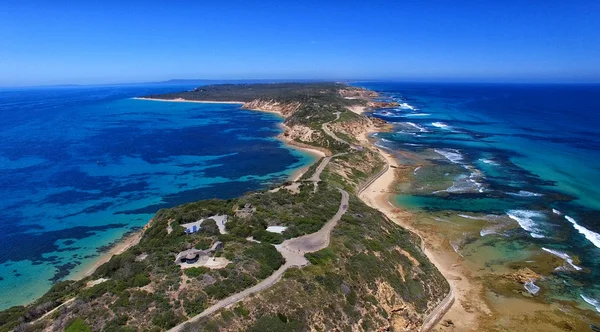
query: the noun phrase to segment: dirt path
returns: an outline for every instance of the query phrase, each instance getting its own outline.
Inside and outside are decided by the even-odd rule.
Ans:
[[[182,331],[187,323],[197,322],[201,318],[206,317],[216,312],[221,309],[236,303],[242,300],[252,294],[259,292],[272,286],[279,281],[286,270],[292,267],[301,267],[309,264],[303,254],[317,251],[327,247],[330,242],[330,233],[337,224],[347,210],[349,198],[348,193],[342,189],[338,189],[342,195],[337,213],[317,232],[292,239],[286,240],[282,244],[275,246],[287,262],[283,265],[270,276],[256,285],[252,287],[230,296],[218,302],[197,315],[173,328],[168,331]]]

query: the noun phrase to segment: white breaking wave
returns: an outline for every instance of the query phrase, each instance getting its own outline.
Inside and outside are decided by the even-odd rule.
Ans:
[[[573,227],[587,239],[591,242],[598,248],[600,248],[600,234],[594,232],[580,225],[572,218],[566,215],[565,214],[565,219],[566,219],[573,224]]]
[[[563,214],[559,211],[555,209],[552,209],[552,212],[557,215],[561,215]]]
[[[496,165],[497,167],[498,163],[492,160],[488,159],[480,159],[480,161],[486,164],[492,165]]]
[[[424,117],[429,116],[432,114],[424,113],[409,113],[404,115],[407,117]]]
[[[417,110],[418,109],[413,106],[405,102],[404,103],[400,103],[398,107],[401,109]]]
[[[507,193],[510,195],[522,197],[538,197],[543,196],[543,194],[537,193],[522,190],[517,193]]]
[[[502,217],[500,216],[491,214],[483,216],[472,216],[464,214],[459,214],[457,215],[463,218],[476,220],[480,220],[493,221],[498,219]]]
[[[460,150],[452,149],[434,149],[435,152],[443,156],[447,159],[453,163],[460,164],[462,164],[461,163],[463,159],[463,155],[458,151]]]
[[[413,172],[414,175],[416,175],[417,171],[423,167],[421,166],[419,166],[415,168]]]
[[[446,130],[451,130],[451,127],[448,125],[442,122],[432,122],[431,125],[438,128]]]
[[[380,112],[376,113],[377,115],[389,117],[396,118],[400,118],[404,116],[402,115],[394,114],[394,113],[387,111],[382,111],[384,112]]]
[[[524,284],[525,289],[531,294],[534,295],[538,293],[540,289],[541,288],[534,284],[533,280],[530,280]]]
[[[596,310],[596,311],[600,312],[600,301],[587,296],[583,294],[580,294],[580,296],[584,301],[593,306]]]
[[[582,268],[578,266],[573,263],[573,260],[568,254],[555,250],[542,247],[542,251],[543,250],[552,254],[564,260],[571,266],[578,271],[582,270]]]
[[[418,132],[428,132],[428,130],[421,126],[411,122],[405,122],[405,124],[406,124],[418,130],[420,131]]]
[[[531,236],[535,238],[541,238],[545,237],[539,232],[541,232],[536,226],[536,222],[532,218],[536,217],[538,218],[543,217],[543,214],[537,211],[525,210],[510,210],[505,213],[509,216],[508,217],[518,222],[521,228],[530,233]]]
[[[439,192],[458,193],[473,192],[477,192],[481,193],[485,191],[484,184],[477,181],[483,178],[483,174],[477,169],[469,165],[463,165],[464,168],[470,171],[469,176],[462,174],[456,177],[453,182],[452,186],[444,190],[434,192],[434,194]]]

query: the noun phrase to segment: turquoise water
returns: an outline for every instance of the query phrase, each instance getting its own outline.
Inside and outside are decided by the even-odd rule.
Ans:
[[[111,87],[13,90],[4,90],[0,96],[0,110],[4,120],[0,125],[0,203],[3,213],[0,219],[0,309],[29,302],[47,291],[53,282],[67,278],[84,270],[99,256],[98,250],[147,223],[158,209],[203,199],[235,197],[285,180],[296,170],[313,162],[315,157],[287,147],[274,137],[279,133],[282,119],[272,114],[243,110],[238,105],[165,102],[130,99],[135,96],[187,89],[183,86],[119,86]]]
[[[413,158],[403,156],[402,163],[415,165],[410,183],[400,185],[396,203],[419,212],[431,213],[433,222],[455,222],[462,238],[453,241],[453,247],[470,262],[486,268],[501,265],[536,266],[542,257],[554,256],[562,265],[553,266],[537,284],[540,290],[532,295],[549,302],[566,299],[591,312],[600,309],[600,166],[600,85],[512,85],[396,83],[360,83],[365,87],[381,92],[383,98],[400,102],[400,107],[377,110],[374,115],[395,124],[394,132],[376,134],[378,146],[393,151],[409,151]]]

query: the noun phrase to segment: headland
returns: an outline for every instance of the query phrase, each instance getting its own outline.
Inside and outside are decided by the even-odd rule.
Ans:
[[[394,103],[373,100],[378,95],[371,91],[334,83],[312,84],[267,84],[210,86],[176,94],[148,96],[143,98],[180,102],[225,102],[233,100],[245,109],[278,113],[284,120],[281,139],[292,146],[309,149],[323,158],[303,174],[273,190],[250,193],[237,199],[202,201],[160,211],[129,246],[80,281],[64,281],[30,306],[9,309],[13,318],[5,326],[19,322],[23,327],[55,330],[79,323],[100,330],[122,327],[186,330],[209,326],[224,330],[281,328],[286,330],[331,329],[353,326],[360,330],[427,330],[437,323],[453,302],[454,292],[440,271],[447,274],[447,268],[428,252],[428,246],[418,234],[408,231],[409,227],[382,196],[395,181],[396,162],[368,141],[369,132],[388,130],[389,123],[360,114],[365,108],[389,106]],[[189,267],[173,263],[174,257],[183,250],[202,250],[210,246],[218,248],[209,260],[224,257],[229,263],[225,268]],[[221,229],[206,221],[222,214],[230,218]],[[60,305],[69,309],[52,312],[53,321],[38,318]],[[187,229],[189,223],[201,223],[202,231]],[[274,233],[264,230],[274,227],[284,232]]]

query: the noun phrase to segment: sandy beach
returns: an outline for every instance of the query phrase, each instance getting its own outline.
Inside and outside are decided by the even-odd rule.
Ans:
[[[113,256],[118,255],[124,252],[130,248],[138,244],[142,237],[144,231],[152,221],[151,219],[142,229],[129,234],[125,236],[120,240],[118,240],[111,246],[109,250],[105,252],[100,254],[100,256],[89,265],[79,272],[74,274],[68,279],[75,280],[79,280],[89,276],[93,274],[97,268],[110,260]]]
[[[454,299],[449,308],[443,308],[439,314],[440,322],[451,320],[455,331],[473,331],[478,330],[478,319],[483,315],[487,316],[491,313],[486,304],[481,298],[482,287],[471,279],[468,272],[460,263],[461,257],[453,250],[448,241],[441,237],[415,229],[412,224],[413,217],[410,212],[401,209],[390,203],[391,193],[390,189],[397,180],[396,174],[399,165],[393,156],[369,143],[371,147],[377,150],[390,166],[384,174],[363,190],[359,197],[368,205],[380,211],[397,224],[419,235],[422,241],[424,252],[430,260],[441,272],[450,284]],[[436,331],[445,331],[445,327],[438,323],[432,330]],[[363,143],[367,140],[367,134],[359,138]]]
[[[205,101],[191,100],[187,100],[182,98],[168,99],[149,98],[139,97],[135,97],[131,99],[140,100],[148,100],[152,101],[169,102],[177,102],[194,103],[223,104],[243,104],[246,102],[230,101]]]

